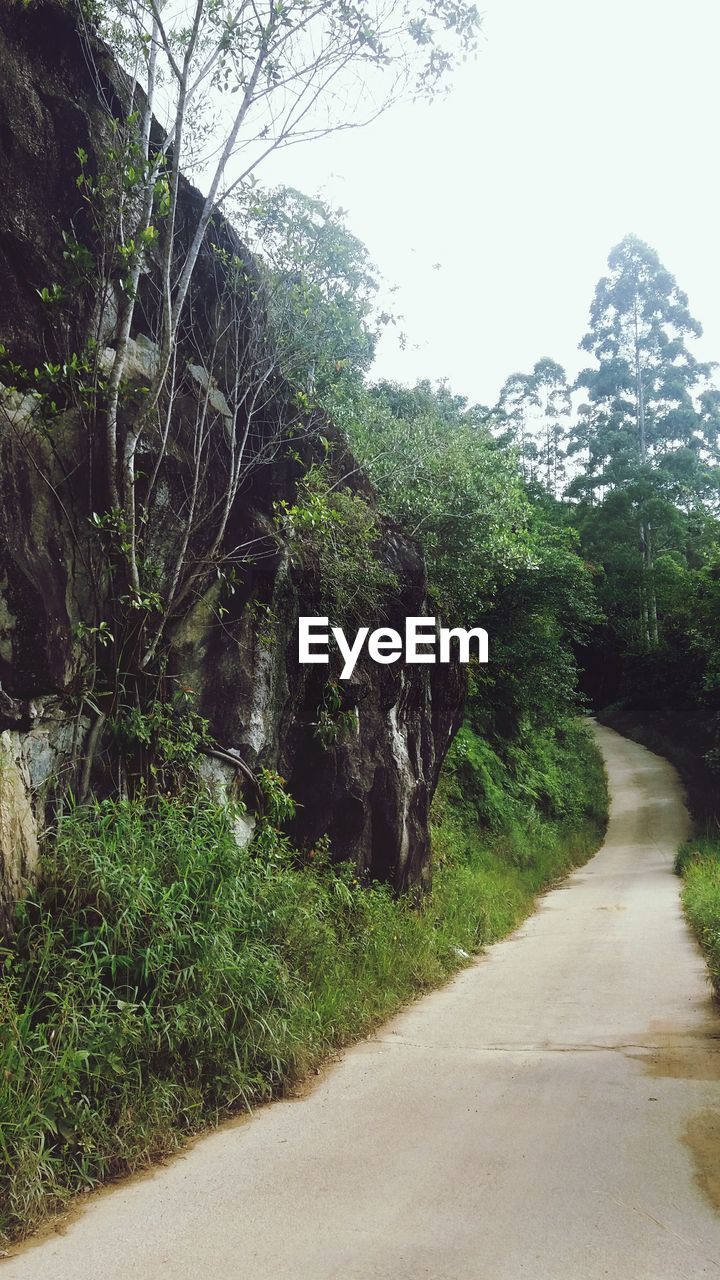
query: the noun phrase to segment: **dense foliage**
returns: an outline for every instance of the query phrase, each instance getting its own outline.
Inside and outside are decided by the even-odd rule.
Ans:
[[[473,670],[469,713],[473,727],[487,733],[499,749],[557,723],[576,702],[577,685],[573,645],[581,640],[597,617],[589,571],[578,553],[577,538],[557,504],[539,486],[525,487],[515,453],[493,435],[484,410],[472,408],[442,386],[435,389],[424,383],[411,390],[382,383],[371,392],[364,420],[353,429],[353,443],[376,484],[385,507],[416,535],[425,553],[431,590],[443,619],[453,626],[484,625],[491,636],[491,663]]]

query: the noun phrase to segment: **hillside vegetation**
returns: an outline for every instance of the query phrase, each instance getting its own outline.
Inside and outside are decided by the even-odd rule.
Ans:
[[[556,739],[548,738],[522,759],[523,786],[471,730],[463,731],[453,750],[436,802],[434,819],[435,879],[432,894],[418,903],[360,879],[351,863],[330,863],[326,845],[300,855],[275,826],[291,806],[276,778],[266,781],[275,821],[264,819],[251,845],[240,851],[234,838],[232,809],[219,807],[202,793],[157,801],[99,802],[66,813],[46,854],[44,887],[22,903],[13,947],[3,949],[0,985],[0,1239],[23,1234],[73,1195],[173,1151],[195,1131],[291,1087],[335,1050],[372,1028],[407,1000],[441,982],[484,946],[503,936],[529,912],[538,891],[587,858],[601,839],[606,812],[605,780],[587,730],[570,722]]]

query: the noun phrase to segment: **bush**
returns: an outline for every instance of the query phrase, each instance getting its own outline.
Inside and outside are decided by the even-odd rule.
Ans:
[[[720,839],[716,822],[703,835],[693,838],[681,847],[676,860],[676,869],[683,877],[684,883],[682,897],[685,913],[704,951],[710,974],[716,994],[720,994]]]
[[[362,495],[334,482],[327,466],[313,465],[298,484],[296,504],[291,505],[284,501],[277,504],[276,521],[289,547],[292,560],[300,567],[316,600],[319,611],[337,625],[359,625],[384,616],[384,605],[389,593],[398,589],[397,579],[382,561],[380,542],[381,529],[378,514]]]

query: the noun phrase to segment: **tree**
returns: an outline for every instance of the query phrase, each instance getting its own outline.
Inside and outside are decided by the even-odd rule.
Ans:
[[[444,622],[452,626],[484,625],[491,636],[491,662],[472,670],[468,713],[474,729],[490,737],[502,753],[510,741],[556,725],[575,703],[576,675],[573,647],[596,619],[590,575],[578,552],[577,534],[568,526],[562,507],[542,491],[526,489],[513,452],[491,433],[486,408],[469,405],[444,384],[434,387],[425,381],[410,389],[383,382],[370,394],[371,403],[353,430],[353,445],[377,486],[384,505],[420,541],[426,560],[431,594]]]
[[[385,381],[372,390],[360,419],[353,427],[350,441],[391,514],[423,545],[434,596],[450,626],[466,626],[468,619],[481,617],[501,584],[528,555],[523,529],[527,502],[514,458],[495,441],[483,423],[486,410],[470,406],[444,384],[434,387],[426,380],[409,389]]]
[[[570,488],[591,497],[619,488],[627,491],[637,533],[639,561],[639,632],[646,647],[660,642],[654,567],[658,547],[653,513],[672,496],[681,450],[701,457],[715,428],[711,411],[701,415],[696,396],[711,367],[698,362],[687,347],[687,340],[700,335],[702,329],[689,310],[687,296],[680,290],[673,276],[662,266],[655,251],[634,236],[627,236],[608,256],[609,275],[598,282],[590,313],[590,327],[580,345],[597,359],[597,367],[583,369],[577,383],[588,392],[588,404],[582,409],[573,447],[586,451],[586,471]]]
[[[391,317],[375,312],[375,298],[380,284],[366,246],[345,227],[343,210],[330,208],[324,200],[309,197],[292,188],[278,187],[267,192],[255,187],[237,214],[262,267],[269,320],[276,340],[283,375],[313,403],[319,404],[341,428],[346,427],[359,406],[364,378],[371,365],[379,330]]]
[[[526,481],[539,480],[548,493],[555,497],[559,495],[565,473],[564,463],[566,427],[563,421],[571,412],[570,394],[565,369],[547,356],[536,362],[530,374],[515,373],[508,378],[502,388],[496,409],[501,420],[508,424],[512,438],[518,447],[522,473]]]
[[[517,372],[508,377],[502,387],[496,409],[500,422],[507,427],[508,434],[507,439],[514,444],[517,449],[523,479],[527,482],[535,479],[538,455],[537,444],[532,438],[530,427],[530,418],[539,403],[532,375]]]
[[[533,369],[533,377],[540,410],[540,423],[538,431],[539,463],[540,478],[548,494],[555,498],[559,497],[565,475],[564,448],[567,426],[563,420],[568,418],[571,412],[571,398],[564,367],[546,357],[536,363]]]

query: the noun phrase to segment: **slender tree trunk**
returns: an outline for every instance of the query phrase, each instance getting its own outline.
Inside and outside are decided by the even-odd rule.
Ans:
[[[652,547],[652,534],[650,525],[643,520],[641,526],[642,568],[642,633],[647,647],[658,647],[658,632],[657,607],[654,583],[654,565]],[[647,456],[644,392],[642,376],[637,293],[634,302],[634,351],[636,398],[636,416],[638,435],[638,445],[641,464],[645,463]]]
[[[649,639],[653,647],[657,647],[659,643],[659,634],[657,608],[654,575],[654,562],[653,531],[649,522],[646,527],[646,550],[647,557],[646,561],[649,623]]]
[[[644,396],[640,355],[641,353],[639,332],[638,299],[636,294],[634,302],[634,352],[636,392],[636,416],[638,432],[639,451],[641,462],[645,461],[647,452],[646,445]]]
[[[647,599],[644,579],[640,585],[639,593],[640,603],[640,631],[642,643],[645,649],[649,649],[649,639],[648,616]]]

